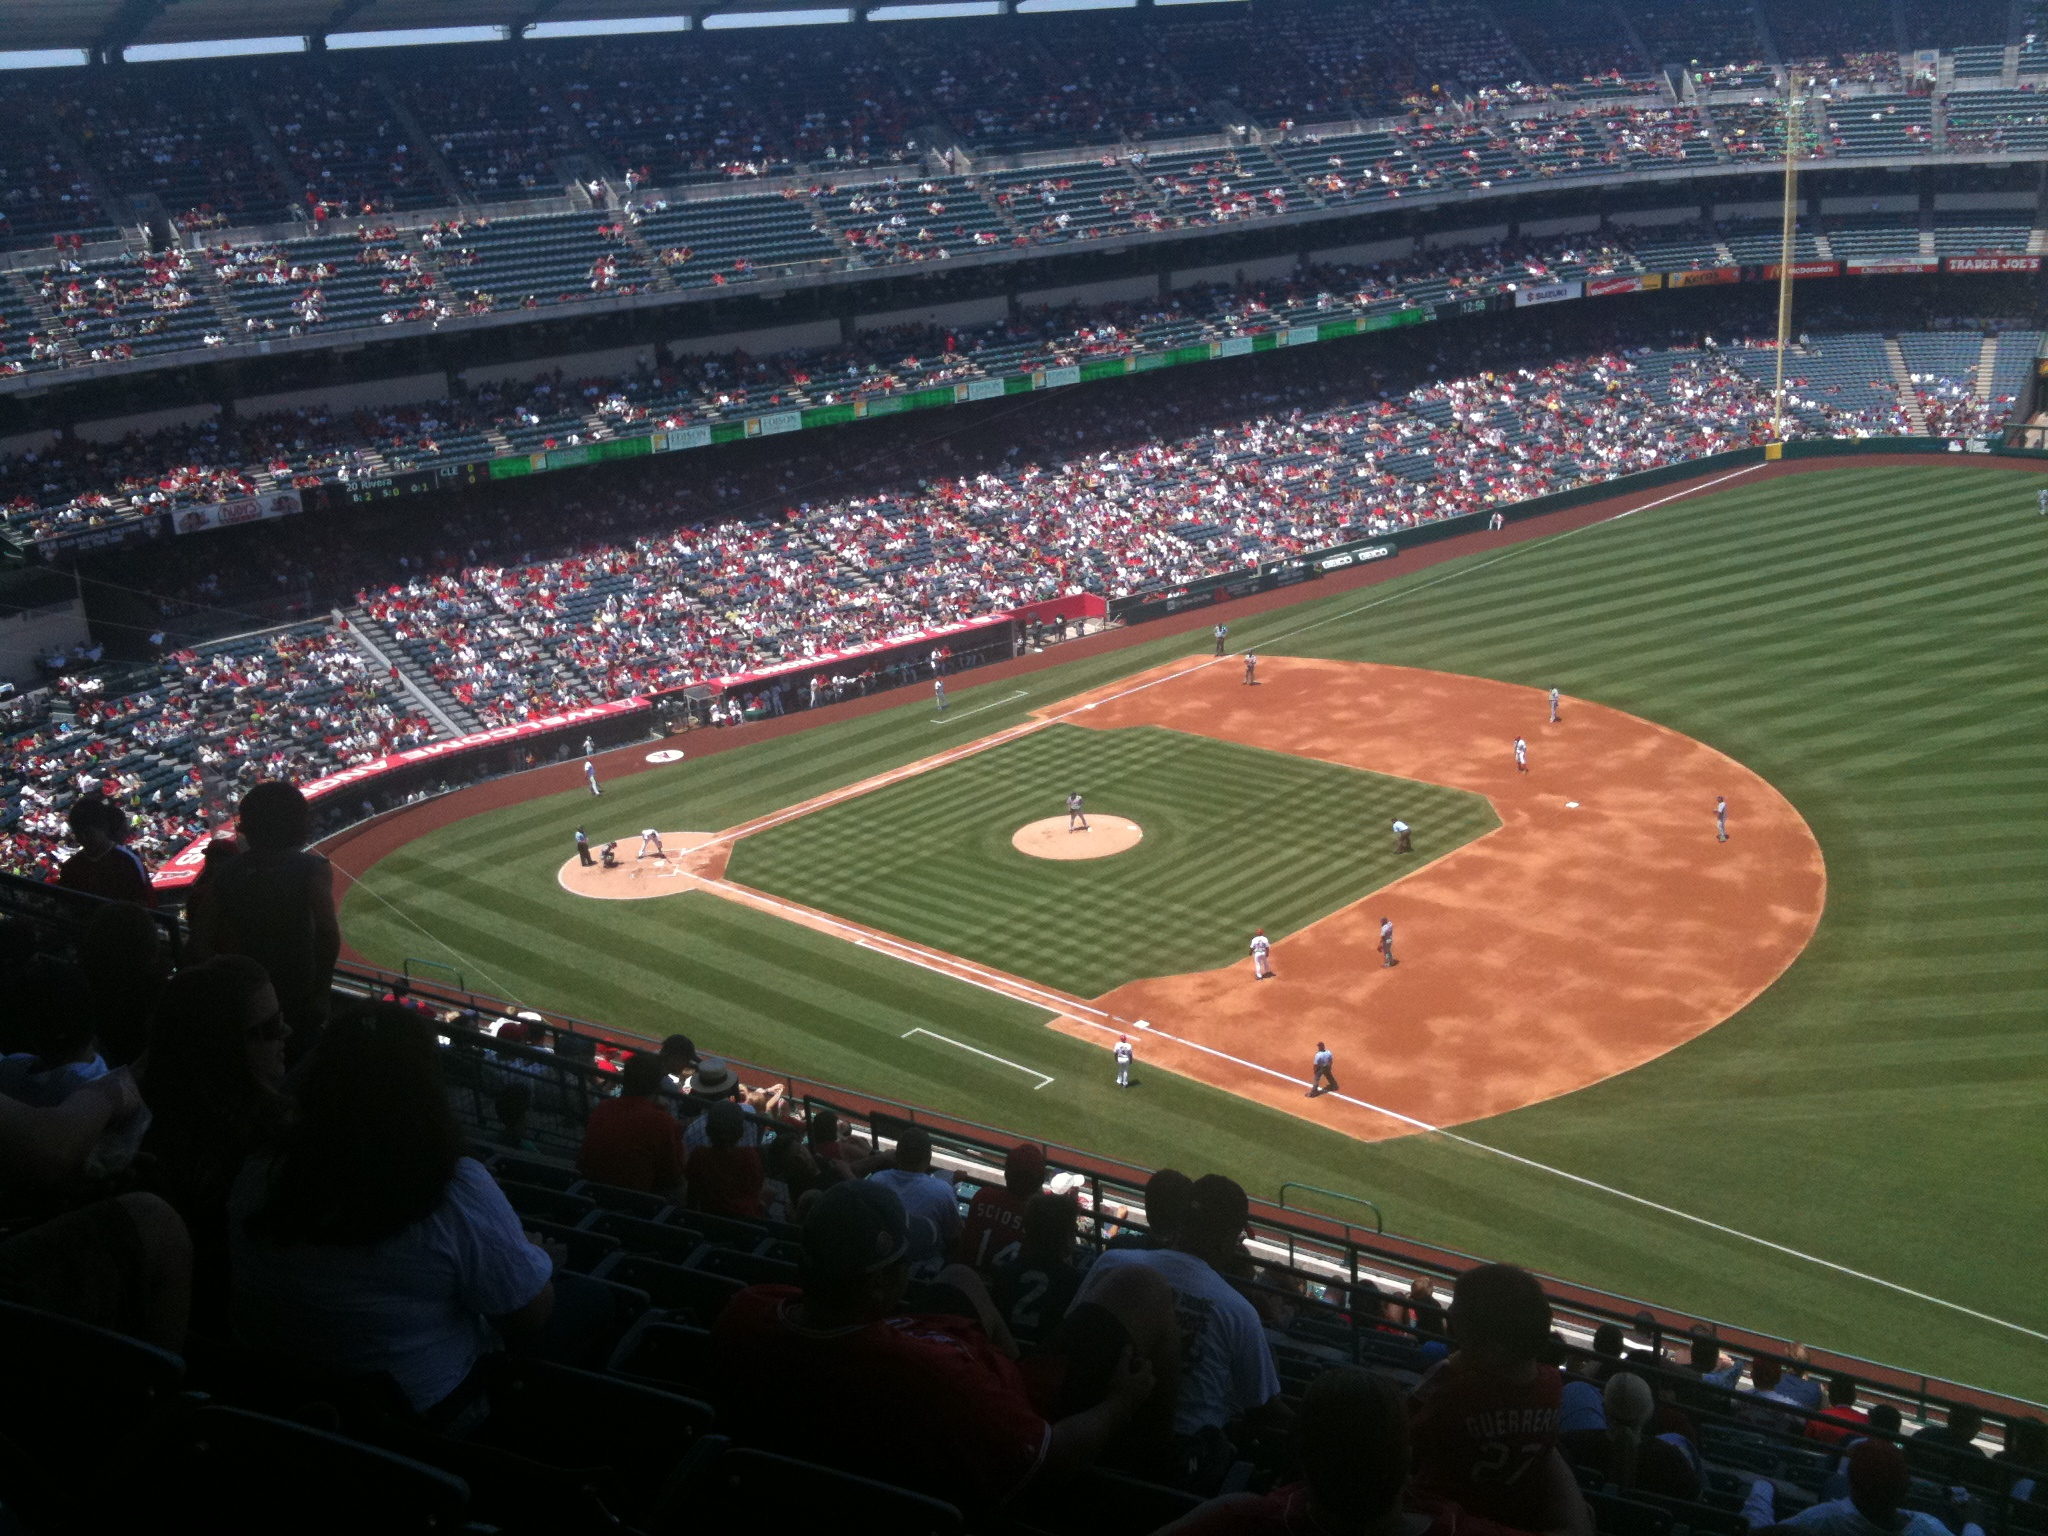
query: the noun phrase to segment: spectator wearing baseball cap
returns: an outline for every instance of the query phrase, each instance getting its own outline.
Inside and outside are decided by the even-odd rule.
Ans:
[[[1903,1451],[1889,1441],[1873,1438],[1860,1441],[1848,1453],[1848,1496],[1811,1505],[1773,1528],[1780,1531],[1799,1531],[1814,1536],[1949,1536],[1947,1527],[1931,1515],[1899,1508],[1910,1491],[1911,1477]],[[1745,1515],[1753,1520],[1774,1507],[1774,1487],[1765,1479],[1758,1479],[1752,1488]]]
[[[731,1218],[758,1219],[763,1215],[762,1195],[765,1176],[761,1154],[753,1147],[740,1144],[746,1126],[743,1113],[736,1103],[726,1100],[711,1105],[704,1118],[710,1144],[690,1150],[686,1167],[689,1206],[693,1209]]]
[[[1032,1483],[1072,1473],[1092,1463],[1153,1391],[1154,1375],[1141,1354],[1122,1350],[1099,1401],[1050,1423],[1033,1404],[1023,1376],[974,1320],[948,1314],[916,1315],[903,1310],[910,1277],[911,1227],[901,1199],[873,1179],[844,1182],[822,1192],[808,1214],[801,1236],[800,1287],[753,1286],[735,1295],[715,1324],[713,1347],[725,1388],[721,1407],[741,1442],[767,1446],[979,1509],[1006,1502]],[[845,1413],[846,1395],[857,1394],[860,1412]]]
[[[620,1075],[620,1095],[600,1102],[590,1113],[576,1166],[585,1177],[608,1185],[654,1193],[682,1203],[685,1159],[680,1130],[654,1099],[664,1074],[657,1056],[638,1052],[628,1059]]]
[[[962,1231],[954,1249],[955,1259],[988,1276],[998,1264],[1016,1255],[1024,1230],[1024,1212],[1029,1201],[1044,1189],[1047,1162],[1042,1147],[1022,1142],[1010,1149],[1005,1158],[1003,1187],[985,1183],[974,1192]]]

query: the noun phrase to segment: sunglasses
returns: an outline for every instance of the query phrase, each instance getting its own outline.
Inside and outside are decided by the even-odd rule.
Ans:
[[[270,1043],[281,1041],[289,1035],[290,1031],[280,1010],[265,1020],[249,1028],[246,1032],[248,1038],[259,1042]]]

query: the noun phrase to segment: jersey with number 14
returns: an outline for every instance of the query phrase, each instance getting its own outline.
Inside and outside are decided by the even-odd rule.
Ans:
[[[1563,1378],[1556,1367],[1538,1366],[1528,1381],[1514,1381],[1473,1367],[1456,1355],[1442,1363],[1418,1384],[1410,1400],[1417,1487],[1455,1501],[1474,1515],[1533,1530],[1544,1513],[1544,1489],[1533,1471],[1557,1444]]]

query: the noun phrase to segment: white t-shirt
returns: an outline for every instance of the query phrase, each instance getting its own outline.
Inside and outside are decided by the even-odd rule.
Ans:
[[[552,1275],[552,1260],[524,1237],[520,1218],[479,1162],[461,1158],[440,1209],[385,1242],[366,1248],[305,1244],[282,1247],[246,1235],[242,1221],[263,1205],[272,1164],[253,1157],[236,1181],[230,1201],[235,1326],[241,1341],[350,1373],[390,1372],[416,1410],[428,1409],[458,1387],[482,1355],[501,1347],[489,1318],[517,1312],[536,1297]]]
[[[1173,1289],[1184,1347],[1181,1389],[1175,1417],[1175,1433],[1193,1435],[1208,1427],[1221,1427],[1243,1412],[1258,1407],[1279,1394],[1281,1386],[1260,1318],[1253,1306],[1202,1259],[1173,1249],[1110,1249],[1097,1258],[1075,1303],[1083,1303],[1105,1275],[1123,1267],[1147,1267],[1159,1273]]]

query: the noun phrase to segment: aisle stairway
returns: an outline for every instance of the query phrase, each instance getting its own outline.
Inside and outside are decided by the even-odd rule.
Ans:
[[[1927,416],[1896,338],[1887,337],[1884,342],[1884,349],[1898,393],[1900,403],[1914,434],[1925,436],[1930,432]]]

